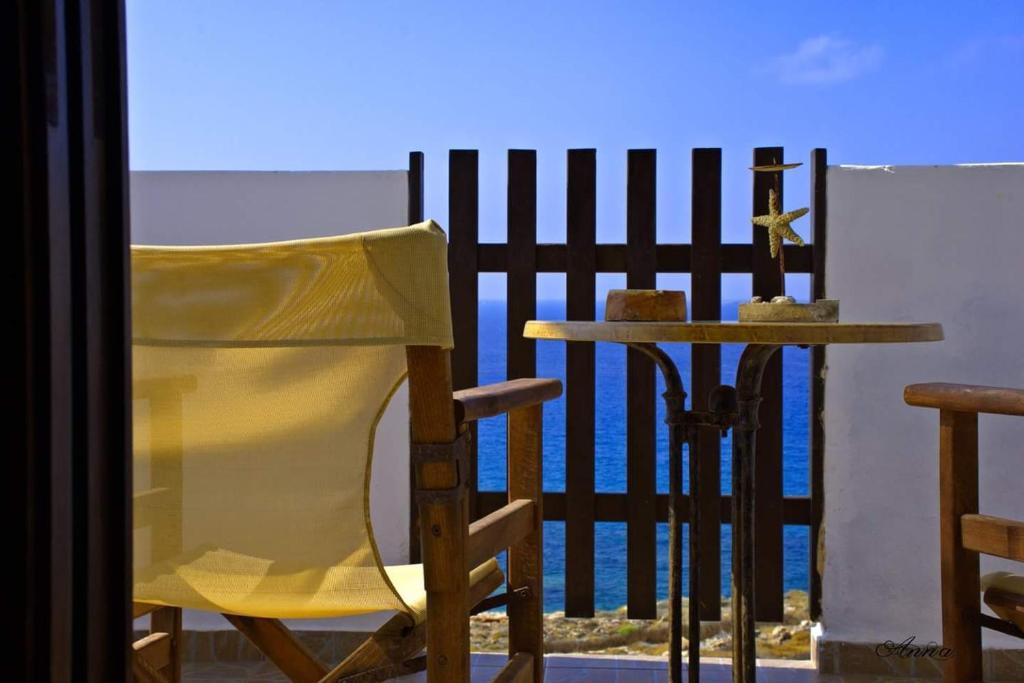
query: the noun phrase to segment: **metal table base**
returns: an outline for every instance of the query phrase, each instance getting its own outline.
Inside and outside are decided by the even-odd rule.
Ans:
[[[700,427],[714,427],[723,431],[733,428],[732,491],[732,566],[733,682],[754,683],[756,674],[754,594],[754,512],[755,496],[753,475],[761,381],[766,363],[781,346],[773,344],[752,344],[745,347],[738,366],[735,387],[721,386],[715,388],[709,398],[707,411],[686,410],[686,394],[676,365],[664,350],[652,343],[625,343],[655,361],[665,380],[666,423],[669,428],[669,599],[670,621],[669,680],[674,683],[682,682],[682,547],[681,543],[682,449],[684,443],[688,444],[690,489],[689,504],[690,535],[689,542],[690,568],[688,618],[688,682],[699,682],[700,606],[700,496],[701,462],[694,454],[697,432]]]

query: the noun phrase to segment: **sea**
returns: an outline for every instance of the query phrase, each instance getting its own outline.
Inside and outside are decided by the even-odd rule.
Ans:
[[[626,349],[618,344],[600,343],[596,344],[595,419],[595,480],[597,492],[626,492]],[[808,495],[809,363],[809,350],[787,347],[783,348],[783,494],[788,496]],[[595,532],[595,609],[612,610],[626,604],[627,568],[625,523],[597,522]],[[506,380],[506,302],[485,300],[479,303],[478,369],[480,385]],[[544,454],[543,467],[544,491],[565,490],[565,396],[544,405]],[[480,490],[504,490],[506,485],[505,422],[499,417],[480,422],[478,440],[478,482]],[[544,522],[544,611],[564,610],[565,568],[565,534],[563,522]],[[784,590],[808,590],[809,530],[804,526],[784,527]],[[537,376],[565,379],[565,342],[537,341]],[[656,476],[658,493],[668,492],[668,447],[661,394],[665,386],[658,375]],[[659,600],[668,596],[667,524],[657,524],[657,579]],[[742,345],[722,345],[722,383],[733,384]],[[678,365],[686,390],[690,389],[689,345],[669,344],[664,347]],[[728,597],[731,541],[729,525],[722,525],[721,594]],[[728,494],[731,480],[731,436],[721,442],[721,492]],[[537,319],[560,320],[566,318],[565,301],[538,301]],[[735,320],[738,302],[723,304],[722,320]],[[687,530],[684,526],[684,594],[688,585]],[[598,303],[597,318],[603,319],[602,302]],[[684,466],[684,488],[689,485]]]

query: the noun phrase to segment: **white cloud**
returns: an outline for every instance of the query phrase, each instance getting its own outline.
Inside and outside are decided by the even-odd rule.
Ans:
[[[878,44],[864,45],[827,35],[822,35],[803,40],[793,52],[776,57],[769,65],[769,69],[782,83],[808,85],[831,84],[852,80],[878,67],[883,58],[883,50]]]

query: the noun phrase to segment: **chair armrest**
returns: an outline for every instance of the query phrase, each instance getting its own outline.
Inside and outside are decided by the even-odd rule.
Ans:
[[[943,383],[909,384],[904,391],[904,400],[909,405],[968,413],[986,413],[1024,416],[1024,390],[998,387]]]
[[[537,404],[560,397],[563,387],[560,380],[524,378],[454,392],[455,411],[457,422],[469,422],[506,413],[512,410]]]

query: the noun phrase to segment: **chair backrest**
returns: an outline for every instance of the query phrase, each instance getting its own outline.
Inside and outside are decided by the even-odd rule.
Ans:
[[[132,254],[133,367],[135,448],[135,598],[140,601],[264,617],[341,616],[385,609],[408,610],[383,571],[370,520],[369,484],[375,426],[406,371],[406,346],[452,347],[445,234],[429,221],[420,225],[337,237],[264,244],[205,247],[133,247]]]

